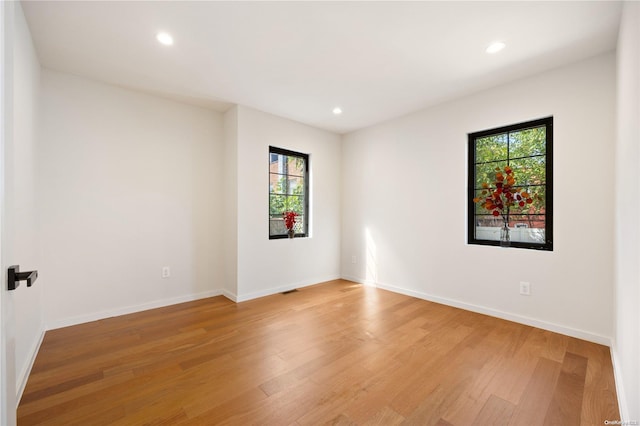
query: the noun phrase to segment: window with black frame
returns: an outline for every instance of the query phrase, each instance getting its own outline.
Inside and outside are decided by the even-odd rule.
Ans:
[[[309,218],[308,212],[309,208],[308,196],[309,192],[309,155],[271,146],[269,150],[269,239],[289,238],[289,226],[292,230],[291,237],[307,237]]]
[[[553,116],[542,119],[468,134],[468,244],[505,246],[553,251]]]

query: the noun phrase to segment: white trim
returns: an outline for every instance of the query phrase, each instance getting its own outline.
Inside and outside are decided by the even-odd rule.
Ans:
[[[228,299],[232,301],[237,303],[237,295],[225,289],[222,290],[222,295]]]
[[[373,287],[376,287],[376,283],[372,281],[366,280],[361,279],[354,276],[344,275],[343,274],[342,279],[355,282],[361,284]]]
[[[330,281],[339,280],[340,276],[333,276],[331,277],[313,279],[308,279],[299,282],[273,288],[263,290],[251,293],[237,295],[235,300],[237,303],[284,292],[299,288],[320,284]]]
[[[626,395],[623,384],[623,375],[621,369],[621,364],[619,360],[616,342],[615,339],[612,339],[612,344],[610,348],[614,377],[619,408],[622,424],[631,420],[629,412]]]
[[[42,324],[39,338],[35,340],[29,352],[30,354],[29,361],[24,367],[23,371],[19,372],[16,382],[16,409],[17,409],[27,383],[30,374],[36,359],[38,353],[44,339],[45,333],[44,324]]]
[[[218,289],[196,294],[167,299],[105,311],[79,316],[57,320],[47,323],[46,330],[52,330],[117,316],[129,314],[172,305],[221,295],[236,303],[242,302],[291,290],[298,288],[310,286],[340,279],[340,277],[328,277],[330,278],[312,279],[252,293],[237,295],[225,289]]]
[[[554,332],[611,347],[611,338],[609,337],[541,320],[525,316],[459,301],[454,299],[445,298],[377,282],[378,283],[369,282],[352,277],[345,276],[344,279],[390,291],[462,309],[495,317]]]
[[[4,426],[11,426],[16,424],[16,413],[17,401],[15,391],[17,384],[15,362],[15,319],[13,309],[13,297],[8,291],[6,285],[8,255],[6,236],[6,185],[5,178],[8,174],[7,169],[8,160],[6,156],[6,147],[11,145],[13,134],[13,80],[14,65],[13,61],[14,37],[14,24],[15,10],[13,2],[2,1],[0,5],[0,207],[0,283],[0,419],[0,423]]]
[[[222,291],[218,289],[210,291],[167,299],[163,299],[142,304],[129,306],[121,308],[84,315],[68,318],[53,321],[47,324],[47,330],[50,330],[89,322],[148,310],[196,300],[222,295]]]

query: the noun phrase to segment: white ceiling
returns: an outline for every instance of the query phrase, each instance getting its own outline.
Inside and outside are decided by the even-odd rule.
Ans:
[[[621,8],[620,2],[215,2],[142,2],[130,1],[86,2],[22,1],[23,7],[42,66],[223,111],[233,104],[241,104],[332,131],[344,133],[507,82],[615,49]],[[169,31],[175,39],[174,47],[161,46],[154,37],[159,30]],[[494,40],[503,40],[508,47],[496,55],[485,54],[485,48]],[[332,114],[333,107],[340,106],[344,112],[340,117]]]

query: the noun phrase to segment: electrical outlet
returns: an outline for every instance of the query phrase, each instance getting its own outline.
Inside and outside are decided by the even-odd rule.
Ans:
[[[162,278],[166,278],[170,277],[171,273],[170,272],[170,267],[168,266],[166,266],[162,268]]]
[[[354,255],[352,255],[351,259],[351,263],[354,264],[356,264],[357,260],[356,256]]]
[[[530,283],[528,282],[520,282],[520,294],[522,295],[529,296],[530,294]]]

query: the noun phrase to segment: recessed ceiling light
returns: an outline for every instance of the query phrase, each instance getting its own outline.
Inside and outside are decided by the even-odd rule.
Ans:
[[[339,107],[335,107],[332,111],[334,115],[338,115],[342,114],[342,109]]]
[[[165,32],[160,32],[156,35],[156,39],[162,44],[168,46],[173,45],[173,37],[169,34]]]
[[[488,46],[486,50],[487,53],[492,54],[496,53],[500,51],[506,47],[506,44],[502,42],[494,42]]]

